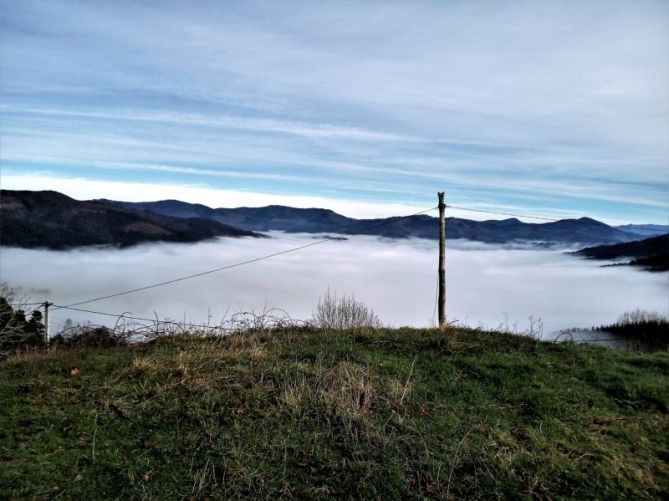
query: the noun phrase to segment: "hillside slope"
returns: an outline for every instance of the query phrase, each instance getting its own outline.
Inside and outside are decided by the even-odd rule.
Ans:
[[[403,329],[355,332],[291,330],[251,333],[216,339],[187,337],[161,339],[149,345],[114,349],[56,349],[44,354],[22,355],[0,363],[0,499],[63,497],[67,499],[122,498],[346,498],[432,498],[654,499],[669,493],[669,355],[618,352],[593,346],[549,344],[518,336],[467,330],[438,331]]]
[[[190,217],[194,215],[254,231],[268,231],[273,230],[291,232],[363,234],[394,238],[408,238],[412,237],[434,239],[438,238],[438,225],[435,217],[422,215],[405,218],[394,217],[375,219],[357,219],[345,217],[330,210],[317,208],[305,209],[273,205],[264,207],[219,208],[215,209],[198,204],[191,204],[175,200],[136,203],[105,200],[97,200],[96,202],[177,217]],[[539,224],[524,223],[516,219],[477,221],[458,218],[447,218],[447,239],[465,239],[493,243],[526,242],[556,244],[594,244],[623,242],[636,239],[636,235],[622,231],[590,218],[569,219]]]
[[[623,258],[630,258],[627,264],[641,266],[651,271],[665,271],[669,270],[669,234],[631,242],[612,245],[597,246],[581,249],[573,254],[591,259],[604,260],[613,260]]]
[[[0,245],[33,248],[65,249],[84,245],[107,245],[128,246],[144,242],[162,241],[177,242],[194,242],[219,236],[259,236],[255,233],[206,219],[188,218],[177,218],[140,212],[127,208],[78,201],[54,191],[15,191],[3,190],[0,194]]]

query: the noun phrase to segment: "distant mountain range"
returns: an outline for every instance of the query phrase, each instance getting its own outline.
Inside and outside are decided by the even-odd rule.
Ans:
[[[208,219],[251,231],[266,231],[275,230],[289,232],[370,235],[394,238],[408,238],[412,237],[438,239],[438,226],[435,217],[424,215],[403,218],[395,217],[380,219],[357,219],[349,218],[326,209],[315,208],[307,209],[279,206],[228,208],[215,209],[199,204],[194,204],[173,200],[135,203],[106,200],[95,200],[94,202],[111,206],[119,206],[145,212],[175,217],[196,217]],[[447,239],[466,239],[490,243],[530,242],[540,245],[562,244],[575,245],[591,245],[623,242],[638,239],[638,235],[617,229],[590,218],[568,219],[539,224],[524,223],[516,219],[477,221],[448,217],[446,224]]]
[[[669,233],[669,225],[645,224],[629,224],[625,225],[617,226],[616,228],[626,232],[632,233],[647,238],[664,234]]]
[[[298,233],[369,235],[392,238],[438,238],[437,218],[425,215],[371,219],[353,219],[322,208],[302,209],[276,205],[256,208],[214,208],[174,200],[134,203],[102,199],[82,202],[53,191],[34,192],[2,190],[0,197],[1,216],[0,245],[33,248],[63,249],[86,245],[109,245],[126,246],[153,241],[194,242],[219,236],[264,236],[259,233],[273,230]],[[516,219],[477,221],[448,217],[446,224],[447,239],[465,239],[496,244],[520,243],[541,246],[559,245],[586,246],[627,242],[638,239],[640,235],[609,226],[591,218],[568,219],[538,224],[525,223]]]
[[[59,193],[51,191],[17,191],[1,190],[0,195],[0,245],[30,248],[46,248],[59,250],[88,245],[114,245],[123,247],[145,242],[161,241],[180,242],[195,242],[219,236],[260,236],[253,232],[239,229],[209,219],[172,217],[125,208],[121,206],[78,201]]]
[[[658,236],[632,242],[591,247],[574,252],[573,254],[591,259],[604,260],[615,260],[626,259],[626,261],[620,264],[639,266],[649,271],[669,271],[669,234]]]

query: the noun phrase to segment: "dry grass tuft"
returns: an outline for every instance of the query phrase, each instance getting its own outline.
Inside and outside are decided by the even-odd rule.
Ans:
[[[387,384],[387,390],[388,396],[391,402],[400,406],[406,398],[412,393],[413,389],[413,384],[409,381],[402,381],[396,378],[389,378]]]
[[[149,373],[156,370],[157,365],[157,361],[155,357],[141,357],[133,360],[130,369],[135,375],[141,375]]]
[[[340,416],[362,418],[369,416],[372,407],[374,388],[369,373],[369,367],[347,361],[341,362],[331,368],[324,367],[320,359],[313,365],[314,371],[310,373],[299,372],[299,375],[283,385],[280,399],[287,407],[294,411],[307,407],[325,407],[333,411]],[[304,363],[297,363],[295,368],[306,367]]]
[[[348,362],[341,362],[330,372],[325,376],[325,390],[322,395],[328,403],[338,410],[341,414],[358,417],[365,417],[369,415],[372,403],[373,387],[370,379],[368,367]]]
[[[295,411],[299,409],[312,393],[312,390],[306,382],[305,378],[298,378],[298,380],[286,383],[282,389],[280,398],[281,402],[287,406],[291,411]]]

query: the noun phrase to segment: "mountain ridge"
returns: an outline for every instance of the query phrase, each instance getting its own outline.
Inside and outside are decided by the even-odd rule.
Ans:
[[[172,242],[196,242],[220,236],[238,237],[245,236],[262,236],[254,232],[240,229],[204,218],[179,218],[138,211],[118,206],[113,206],[77,200],[55,191],[22,191],[0,190],[0,245],[28,248],[44,248],[60,250],[89,245],[109,245],[125,247],[141,243],[161,241]]]
[[[127,202],[99,199],[95,203],[116,205],[176,217],[184,217],[196,211],[199,216],[252,231],[276,231],[314,233],[362,234],[394,238],[438,238],[438,227],[435,217],[425,215],[367,219],[356,219],[341,215],[329,209],[315,208],[299,208],[277,205],[259,207],[215,208],[180,201],[166,200],[151,202]],[[545,223],[525,223],[516,218],[501,220],[475,221],[461,218],[447,217],[447,239],[465,239],[497,244],[516,242],[532,242],[539,245],[546,244],[592,245],[624,242],[638,239],[638,235],[622,231],[591,218],[566,219]]]
[[[359,219],[351,218],[323,208],[300,208],[278,205],[261,207],[215,208],[171,199],[151,202],[127,202],[104,199],[78,201],[55,191],[21,191],[1,190],[2,221],[0,231],[0,245],[33,248],[65,249],[85,245],[114,245],[122,247],[144,242],[195,242],[219,236],[264,236],[259,233],[270,231],[293,233],[368,235],[390,238],[438,238],[437,218],[425,214],[402,217]],[[464,239],[493,244],[520,244],[541,247],[560,245],[584,247],[628,242],[639,239],[639,235],[623,231],[587,217],[538,223],[525,223],[516,218],[480,221],[448,217],[446,223],[447,239]]]

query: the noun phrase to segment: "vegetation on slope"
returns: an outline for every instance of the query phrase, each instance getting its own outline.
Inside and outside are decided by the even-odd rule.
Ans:
[[[45,353],[14,355],[0,365],[0,498],[180,498],[267,497],[478,498],[505,497],[640,499],[660,497],[669,490],[669,354],[624,353],[592,346],[542,343],[526,337],[459,329],[447,331],[400,329],[339,331],[296,328],[234,335],[218,339],[187,336],[160,338],[151,344],[103,349],[54,349]]]

